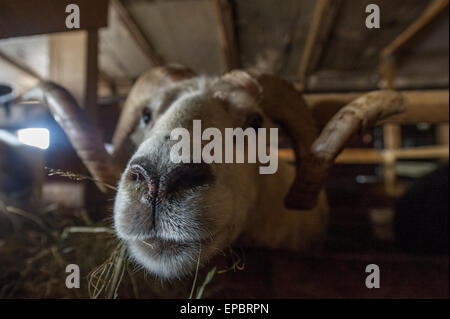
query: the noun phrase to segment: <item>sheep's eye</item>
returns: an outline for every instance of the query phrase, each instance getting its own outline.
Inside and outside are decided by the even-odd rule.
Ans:
[[[263,123],[263,118],[260,114],[256,113],[249,116],[246,123],[246,127],[251,127],[256,130],[259,128],[261,128]]]
[[[152,120],[152,116],[151,112],[147,109],[144,109],[142,115],[142,120],[145,125],[146,125]]]

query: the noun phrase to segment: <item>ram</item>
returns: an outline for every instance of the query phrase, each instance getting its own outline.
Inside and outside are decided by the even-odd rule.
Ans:
[[[39,99],[47,104],[57,120],[66,132],[77,152],[95,179],[107,183],[119,185],[114,204],[114,224],[116,235],[127,243],[131,256],[150,273],[162,278],[181,277],[194,271],[200,251],[202,264],[230,244],[238,240],[252,245],[286,249],[301,252],[308,251],[324,239],[328,221],[328,209],[323,184],[336,157],[351,137],[370,127],[379,120],[404,110],[406,100],[394,91],[379,91],[364,95],[340,110],[330,121],[319,135],[312,116],[301,95],[290,83],[271,75],[249,73],[237,70],[218,77],[198,76],[188,68],[173,65],[153,69],[142,75],[132,89],[125,104],[113,139],[114,151],[111,156],[106,150],[96,128],[91,125],[68,91],[52,83],[42,83],[27,93],[24,99]],[[169,156],[171,148],[176,142],[170,139],[171,130],[182,127],[191,131],[193,120],[202,120],[202,127],[214,127],[223,132],[225,128],[279,128],[289,136],[296,156],[295,166],[280,159],[276,174],[259,174],[260,163],[173,163]],[[104,184],[99,183],[99,187],[105,190]]]

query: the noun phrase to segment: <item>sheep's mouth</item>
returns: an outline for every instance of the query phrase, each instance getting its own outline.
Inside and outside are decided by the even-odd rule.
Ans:
[[[155,240],[133,240],[127,242],[131,258],[147,271],[161,278],[168,279],[177,278],[181,278],[193,272],[201,254],[203,263],[209,255],[201,253],[203,249],[209,247],[207,240],[191,241]]]
[[[162,239],[158,238],[159,239],[154,239],[136,240],[132,243],[137,246],[142,250],[148,253],[153,255],[168,254],[176,254],[181,251],[193,249],[198,249],[202,246],[208,245],[212,240],[212,238],[208,238],[196,240],[191,240],[187,241],[183,240]]]

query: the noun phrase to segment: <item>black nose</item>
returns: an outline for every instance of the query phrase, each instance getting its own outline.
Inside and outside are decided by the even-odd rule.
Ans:
[[[135,183],[146,188],[148,194],[154,203],[158,197],[159,200],[168,199],[172,196],[181,193],[186,190],[195,188],[201,186],[214,183],[214,177],[210,165],[203,163],[189,163],[170,166],[164,169],[156,169],[161,165],[156,165],[145,159],[140,158],[132,161],[129,166],[128,178]]]

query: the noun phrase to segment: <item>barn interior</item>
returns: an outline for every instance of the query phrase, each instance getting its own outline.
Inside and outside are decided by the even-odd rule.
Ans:
[[[449,298],[448,215],[449,95],[449,0],[374,1],[328,0],[107,0],[50,1],[0,0],[0,298],[156,298],[160,297],[239,298]],[[217,76],[236,68],[274,74],[291,82],[304,97],[318,127],[323,128],[332,116],[343,107],[365,93],[388,88],[401,92],[408,100],[407,111],[388,118],[351,141],[337,158],[325,184],[330,208],[330,224],[324,246],[312,255],[298,255],[289,251],[247,247],[236,244],[193,276],[164,284],[127,260],[125,248],[115,239],[112,223],[113,190],[101,192],[78,156],[67,136],[43,103],[20,100],[23,94],[43,80],[50,80],[68,89],[100,133],[106,146],[110,145],[126,98],[139,76],[149,69],[170,63],[178,63],[189,67],[199,74]],[[68,289],[65,284],[67,264],[80,265],[81,284],[79,289]],[[381,288],[366,288],[366,266],[378,264],[381,275]],[[76,3],[80,10],[80,29],[66,27],[66,5]],[[366,26],[368,4],[379,6],[380,28]],[[279,156],[294,162],[294,152],[288,146],[279,148]]]

